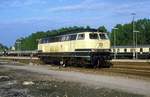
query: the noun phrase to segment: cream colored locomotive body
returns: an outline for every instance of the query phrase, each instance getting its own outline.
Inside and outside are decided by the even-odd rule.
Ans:
[[[50,52],[54,53],[55,52],[68,52],[83,51],[92,50],[90,51],[99,50],[109,50],[110,48],[110,41],[106,33],[94,32],[80,32],[82,33],[70,34],[64,35],[53,37],[55,38],[47,38],[40,40],[39,44],[38,45],[38,51],[45,52],[45,53],[47,52],[51,53]]]

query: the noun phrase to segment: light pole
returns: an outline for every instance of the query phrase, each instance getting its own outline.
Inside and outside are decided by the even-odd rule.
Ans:
[[[135,58],[136,60],[138,55],[137,54],[137,33],[139,33],[139,31],[134,31],[136,37],[135,42]]]
[[[19,51],[21,51],[20,47],[21,41],[17,41],[16,44],[17,46],[18,56],[19,58]]]
[[[114,59],[116,59],[117,52],[116,49],[116,31],[114,31],[119,29],[117,28],[113,28],[114,32],[113,37],[114,35]]]
[[[131,14],[133,17],[132,25],[133,33],[133,59],[135,59],[135,33],[134,35],[135,29],[134,20],[136,13],[131,13]]]

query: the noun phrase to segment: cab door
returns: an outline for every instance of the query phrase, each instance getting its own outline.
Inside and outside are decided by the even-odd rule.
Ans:
[[[77,34],[71,34],[73,35],[69,35],[69,48],[70,46],[69,50],[70,52],[74,52],[75,50],[76,44],[76,40]]]
[[[70,46],[69,39],[68,35],[64,35],[66,36],[62,36],[62,37],[60,45],[60,51],[63,52],[69,52],[69,47],[70,49],[69,44]]]

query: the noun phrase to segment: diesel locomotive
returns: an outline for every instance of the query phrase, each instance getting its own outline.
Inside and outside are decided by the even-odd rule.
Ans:
[[[60,64],[64,66],[69,65],[81,65],[100,66],[107,66],[105,65],[111,60],[110,51],[110,41],[107,35],[107,33],[97,32],[78,32],[80,33],[61,35],[53,37],[49,37],[45,38],[39,40],[38,47],[38,55],[40,59],[46,63],[49,63]]]

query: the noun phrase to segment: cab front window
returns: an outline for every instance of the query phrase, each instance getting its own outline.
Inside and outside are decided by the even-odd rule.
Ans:
[[[100,34],[99,35],[100,39],[108,39],[108,38],[107,34],[102,33]]]
[[[92,33],[90,34],[89,35],[90,39],[99,39],[98,36],[98,34],[96,33]]]
[[[78,40],[84,40],[85,36],[84,34],[78,34]]]

